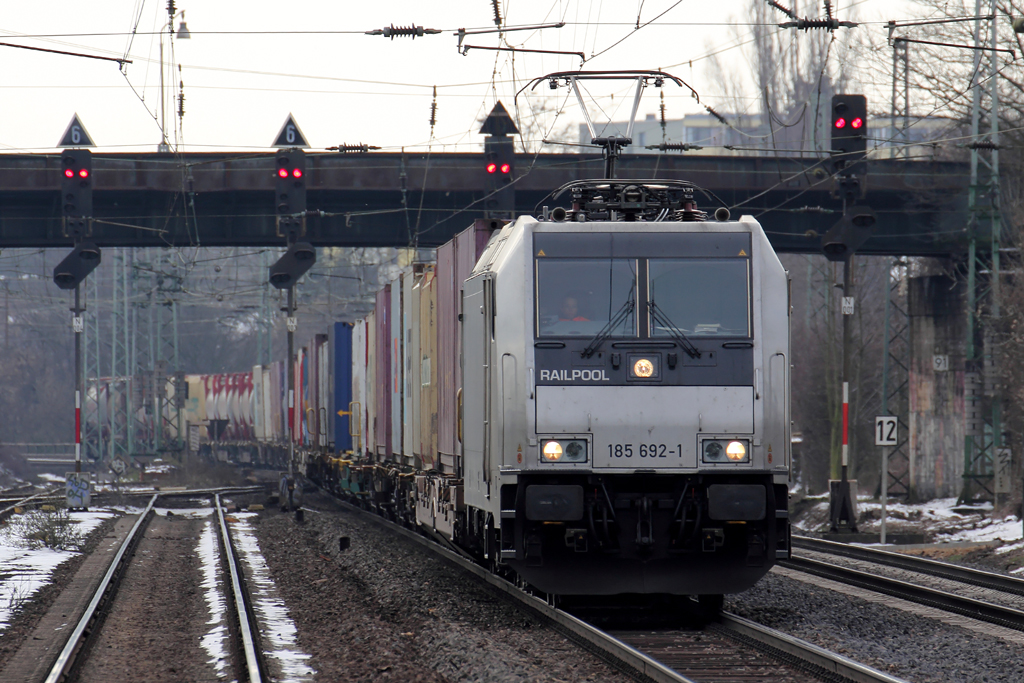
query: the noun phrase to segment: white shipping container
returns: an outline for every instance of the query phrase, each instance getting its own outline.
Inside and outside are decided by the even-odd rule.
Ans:
[[[365,320],[360,319],[355,322],[353,331],[352,348],[352,407],[353,413],[350,417],[353,436],[353,453],[361,454],[366,443],[367,426],[367,403],[365,390],[367,358],[366,352],[367,342],[367,326]],[[348,409],[340,405],[339,410]]]
[[[254,438],[257,440],[265,440],[267,436],[265,408],[265,399],[263,387],[263,369],[261,365],[255,365],[252,371],[253,388],[252,393],[252,409]]]
[[[405,277],[404,273],[391,282],[391,302],[390,306],[391,320],[390,329],[391,337],[389,345],[391,375],[389,389],[391,393],[391,439],[392,453],[388,455],[389,459],[393,456],[400,456],[403,451],[402,445],[404,429],[403,391],[403,344],[402,283]]]

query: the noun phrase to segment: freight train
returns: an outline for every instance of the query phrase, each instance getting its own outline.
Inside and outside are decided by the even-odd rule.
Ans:
[[[788,277],[759,224],[748,215],[733,221],[724,209],[711,219],[696,208],[693,185],[680,181],[605,180],[572,182],[559,191],[571,198],[571,207],[505,223],[481,220],[438,249],[434,262],[413,264],[377,292],[373,312],[353,324],[339,323],[298,355],[296,429],[302,466],[309,477],[337,493],[475,556],[483,563],[549,595],[663,594],[700,596],[707,603],[749,588],[791,549],[787,506],[790,465],[790,314]]]

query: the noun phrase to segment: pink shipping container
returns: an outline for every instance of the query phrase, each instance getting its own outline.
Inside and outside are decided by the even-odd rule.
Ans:
[[[366,452],[372,456],[376,453],[376,399],[377,393],[376,366],[376,313],[371,311],[366,318],[366,351],[365,355],[366,361],[365,371],[366,375],[364,410],[366,414],[366,421],[364,427]]]
[[[460,357],[461,353],[461,340],[459,316],[462,311],[462,287],[484,250],[495,226],[491,221],[477,220],[471,227],[457,235],[454,240],[439,247],[436,274],[438,278],[438,338],[437,342],[439,391],[438,402],[438,447],[443,471],[456,473],[462,452],[462,445],[458,435],[459,401],[462,384]]]
[[[294,392],[290,414],[290,423],[292,427],[292,440],[297,443],[301,443],[303,436],[303,428],[302,421],[304,377],[303,371],[305,352],[305,348],[300,348],[296,353],[296,358],[294,366]]]

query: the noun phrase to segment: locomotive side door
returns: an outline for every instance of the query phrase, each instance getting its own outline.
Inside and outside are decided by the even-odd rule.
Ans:
[[[462,357],[463,373],[463,453],[465,493],[467,504],[481,505],[489,495],[490,463],[490,451],[489,436],[490,432],[491,374],[491,331],[493,324],[493,279],[483,276],[469,279],[465,283],[463,291]]]

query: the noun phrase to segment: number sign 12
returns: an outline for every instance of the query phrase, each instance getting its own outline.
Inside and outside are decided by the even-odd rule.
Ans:
[[[875,418],[875,446],[896,446],[898,443],[898,418],[895,416],[879,416]]]

